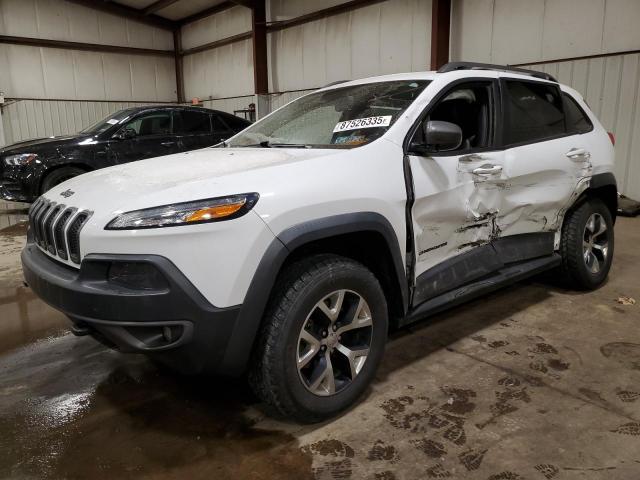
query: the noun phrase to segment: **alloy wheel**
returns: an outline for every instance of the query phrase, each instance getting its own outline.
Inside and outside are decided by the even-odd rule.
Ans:
[[[589,218],[585,226],[583,238],[583,256],[586,267],[593,274],[598,274],[607,262],[609,251],[609,234],[606,223],[602,215],[598,213],[593,213]]]
[[[297,368],[301,381],[308,391],[319,396],[326,396],[336,394],[348,386],[362,370],[370,350],[373,326],[371,311],[366,301],[357,292],[342,289],[332,292],[316,303],[306,318],[299,335],[297,347]]]

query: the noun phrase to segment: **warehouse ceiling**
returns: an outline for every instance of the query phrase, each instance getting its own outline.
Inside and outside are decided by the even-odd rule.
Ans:
[[[137,9],[146,14],[154,14],[169,20],[176,21],[180,21],[211,8],[227,2],[224,0],[133,0],[117,0],[116,3]]]

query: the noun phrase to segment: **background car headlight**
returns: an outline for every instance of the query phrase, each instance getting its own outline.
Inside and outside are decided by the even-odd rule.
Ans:
[[[162,206],[138,210],[124,213],[118,216],[108,223],[105,229],[109,230],[153,228],[206,223],[233,219],[244,215],[252,209],[260,196],[256,193],[241,194]]]
[[[29,153],[22,154],[10,155],[4,158],[4,164],[11,166],[17,166],[26,165],[31,163],[38,158],[37,154]]]

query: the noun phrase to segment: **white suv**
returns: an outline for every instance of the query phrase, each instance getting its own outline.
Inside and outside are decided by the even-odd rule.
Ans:
[[[617,199],[612,141],[578,93],[542,73],[483,64],[451,63],[436,72],[397,74],[331,85],[291,102],[217,147],[112,167],[74,178],[48,191],[31,206],[29,240],[22,254],[25,279],[39,296],[71,317],[75,334],[88,334],[119,350],[143,353],[178,370],[238,375],[246,372],[257,395],[286,415],[304,422],[326,419],[354,403],[373,379],[384,350],[387,332],[525,277],[555,267],[575,288],[594,289],[604,281],[612,262]]]

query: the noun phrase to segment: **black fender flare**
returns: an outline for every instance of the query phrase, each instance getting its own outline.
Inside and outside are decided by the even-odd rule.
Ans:
[[[239,375],[245,370],[272,290],[277,278],[289,254],[299,247],[311,242],[350,233],[367,232],[375,232],[381,234],[388,246],[401,292],[403,304],[406,310],[408,303],[408,285],[400,248],[396,234],[388,220],[377,212],[357,212],[320,218],[298,224],[283,231],[269,245],[258,266],[249,287],[240,311],[226,350],[221,371],[230,375]]]

